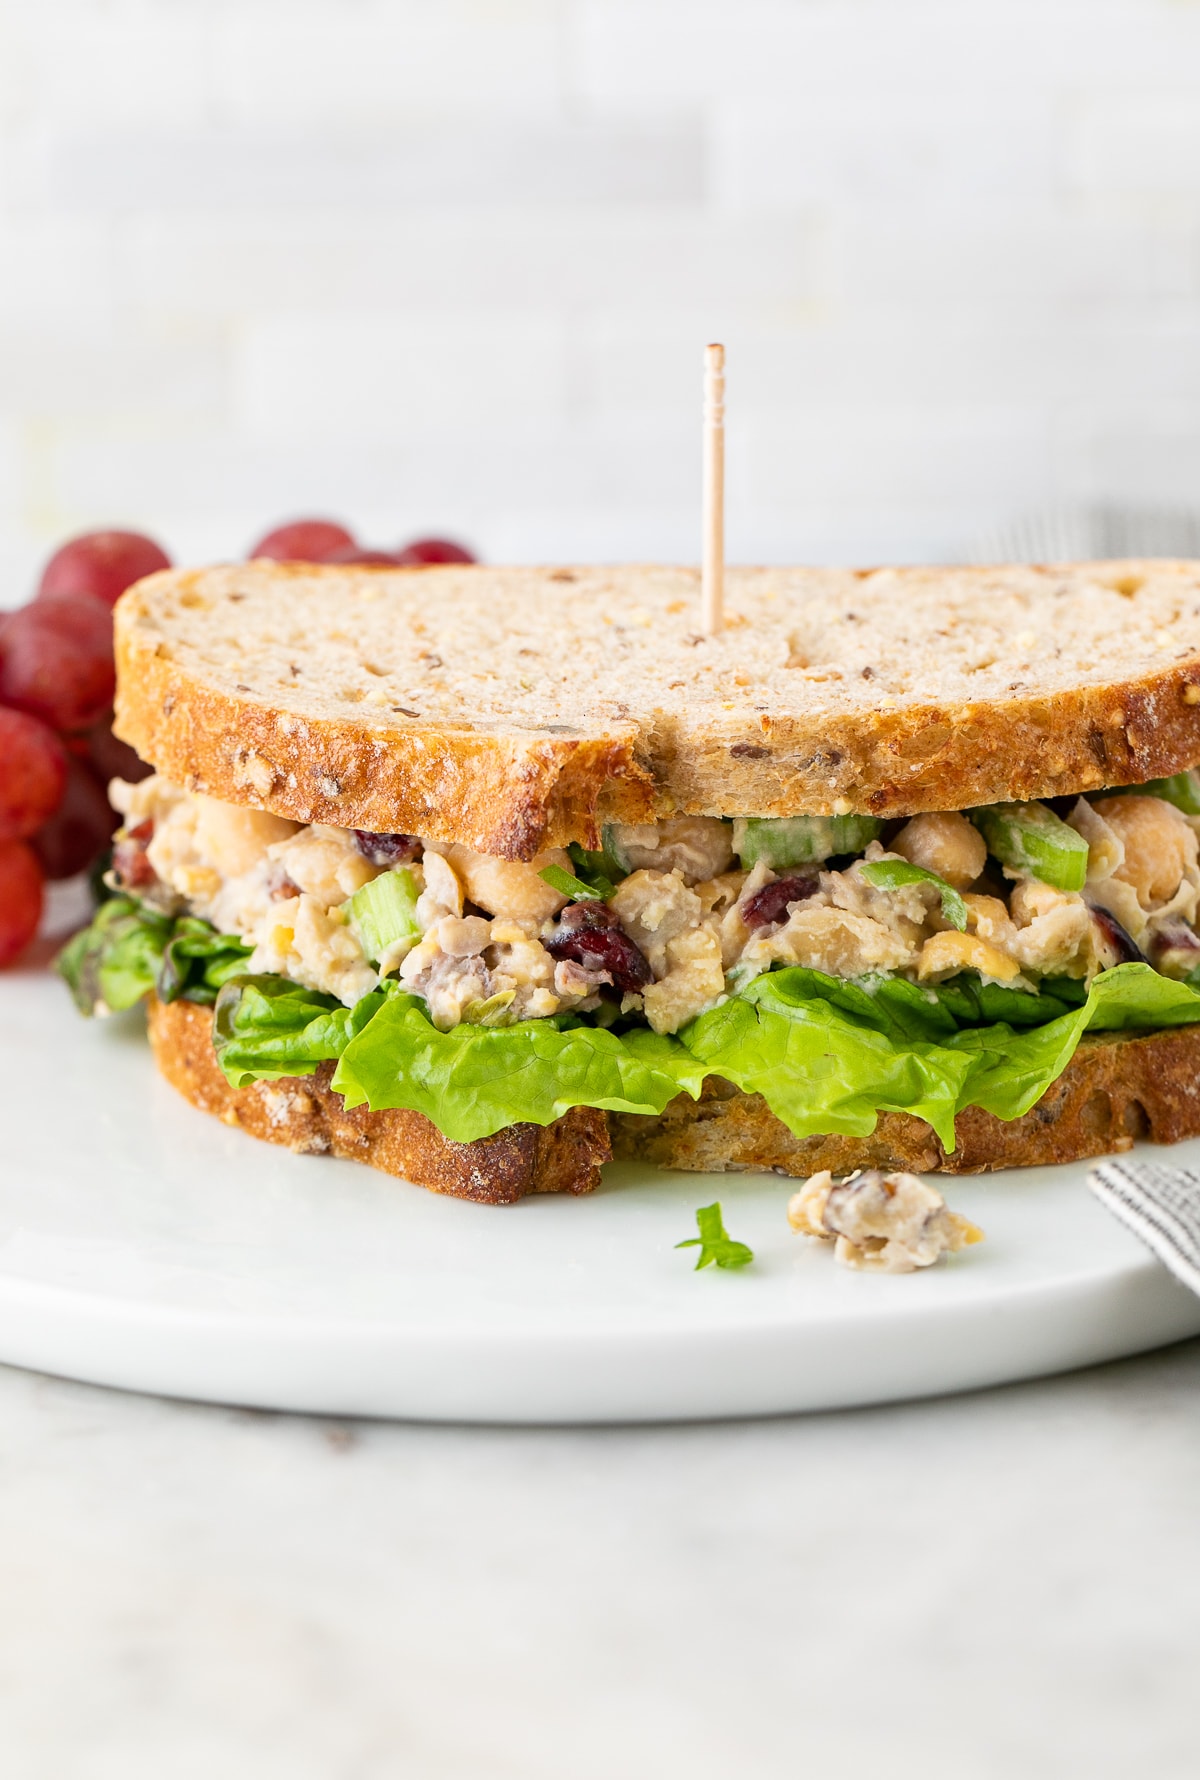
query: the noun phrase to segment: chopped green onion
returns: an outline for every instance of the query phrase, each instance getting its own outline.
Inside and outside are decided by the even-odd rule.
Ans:
[[[477,1025],[492,1026],[503,1024],[505,1015],[515,998],[516,990],[510,989],[498,992],[487,998],[477,998],[468,1003],[463,1011],[463,1019],[465,1023]]]
[[[559,893],[573,900],[605,900],[607,896],[612,894],[613,886],[604,881],[605,887],[593,886],[576,877],[557,865],[551,865],[538,872],[541,878]]]
[[[603,890],[606,895],[611,893],[617,881],[628,873],[628,869],[606,846],[599,850],[590,850],[572,841],[567,850],[581,880]]]

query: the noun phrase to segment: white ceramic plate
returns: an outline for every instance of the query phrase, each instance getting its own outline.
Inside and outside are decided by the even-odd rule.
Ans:
[[[600,1193],[583,1199],[544,1197],[497,1209],[440,1198],[352,1163],[300,1156],[258,1142],[187,1106],[154,1072],[138,1014],[102,1023],[79,1020],[58,980],[34,968],[0,977],[0,1360],[88,1381],[178,1396],[292,1410],[446,1419],[563,1422],[727,1416],[842,1406],[976,1387],[1106,1360],[1200,1332],[1200,1304],[1088,1195],[1082,1165],[949,1183],[950,1201],[986,1229],[986,1243],[920,1276],[860,1276],[836,1266],[828,1250],[791,1234],[784,1215],[791,1184],[777,1176],[677,1176],[629,1166],[611,1169]],[[694,1252],[673,1247],[694,1232],[694,1208],[720,1198],[731,1233],[754,1247],[755,1265],[738,1272],[693,1271]],[[1200,1141],[1179,1147],[1180,1159],[1200,1164]]]

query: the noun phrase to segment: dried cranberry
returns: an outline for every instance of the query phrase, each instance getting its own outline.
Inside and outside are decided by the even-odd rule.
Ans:
[[[774,924],[786,919],[789,905],[810,898],[818,889],[818,879],[810,874],[782,877],[766,885],[747,899],[741,906],[742,919],[749,928],[755,929]]]
[[[543,942],[553,958],[573,961],[590,970],[607,972],[615,987],[626,992],[640,990],[651,982],[653,973],[643,953],[621,930],[611,910],[601,901],[571,903],[563,910],[557,929]]]
[[[1129,962],[1146,962],[1145,956],[1123,925],[1107,910],[1097,907],[1091,907],[1092,918],[1098,929],[1101,942],[1114,953],[1114,965]]]
[[[113,876],[120,887],[129,890],[145,889],[156,883],[156,874],[146,854],[145,846],[153,834],[153,822],[147,821],[127,833],[114,845],[112,863]]]
[[[356,849],[371,863],[378,866],[388,866],[412,862],[421,846],[418,838],[407,834],[356,830],[352,831]]]

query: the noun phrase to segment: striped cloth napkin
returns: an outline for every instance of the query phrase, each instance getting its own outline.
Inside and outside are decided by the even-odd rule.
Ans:
[[[1101,1163],[1089,1174],[1089,1184],[1096,1197],[1149,1248],[1187,1286],[1200,1295],[1200,1173],[1156,1162],[1113,1159]]]

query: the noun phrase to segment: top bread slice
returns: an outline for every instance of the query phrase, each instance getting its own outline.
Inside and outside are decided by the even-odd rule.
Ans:
[[[686,568],[313,567],[262,562],[155,574],[127,591],[116,607],[117,733],[167,777],[190,788],[308,822],[418,835],[518,860],[573,839],[595,847],[604,820],[642,821],[674,813],[761,816],[860,812],[888,816],[1066,794],[1154,778],[1200,763],[1200,562],[1140,561],[1033,567],[727,570],[727,626],[714,638],[699,631],[699,572]]]

